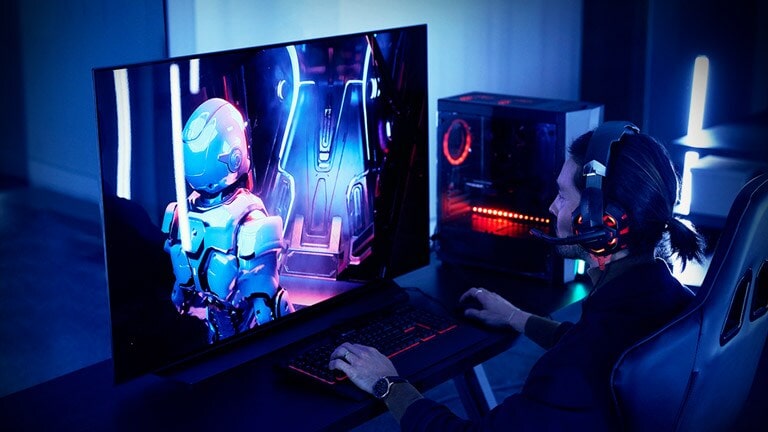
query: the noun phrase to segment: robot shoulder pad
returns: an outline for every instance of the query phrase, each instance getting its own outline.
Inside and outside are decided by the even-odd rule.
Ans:
[[[278,216],[263,216],[259,218],[248,217],[239,230],[237,239],[238,255],[242,258],[248,258],[262,255],[268,252],[278,250],[283,247],[282,240],[282,218]]]
[[[162,231],[165,233],[170,233],[173,224],[176,216],[176,212],[177,204],[176,202],[170,202],[166,208],[162,224]]]

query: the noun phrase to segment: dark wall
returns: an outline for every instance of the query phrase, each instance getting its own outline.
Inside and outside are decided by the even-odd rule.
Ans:
[[[756,52],[758,44],[758,29],[761,24],[758,4],[758,0],[723,1],[719,0],[687,0],[671,2],[654,1],[648,27],[651,33],[648,100],[646,127],[649,132],[667,138],[678,137],[686,134],[693,64],[697,55],[702,54],[709,56],[710,68],[707,102],[704,115],[704,127],[737,121],[752,113],[752,90],[760,85],[756,82],[767,78],[753,76],[757,55],[768,56],[768,52],[760,54]]]
[[[605,120],[625,119],[642,124],[646,54],[647,22],[648,10],[647,1],[621,2],[598,0],[585,0],[583,12],[583,35],[581,77],[581,99],[605,104]]]
[[[760,24],[766,22],[766,7],[759,4],[759,0],[690,0],[678,1],[646,0],[635,2],[612,2],[608,0],[584,0],[584,42],[582,56],[582,99],[606,103],[606,119],[627,118],[640,124],[645,131],[667,141],[686,134],[693,64],[697,55],[708,55],[710,62],[709,84],[704,119],[704,127],[737,121],[766,109],[764,95],[768,73],[759,73],[765,66],[766,31],[760,31]]]
[[[27,182],[28,178],[26,161],[27,155],[25,131],[24,102],[22,91],[23,85],[20,52],[19,12],[18,0],[8,0],[3,7],[3,12],[0,16],[0,56],[3,60],[0,69],[0,127],[3,132],[2,142],[0,142],[0,186],[9,182]]]

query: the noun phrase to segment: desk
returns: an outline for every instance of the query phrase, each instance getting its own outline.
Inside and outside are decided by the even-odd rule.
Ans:
[[[105,361],[0,399],[0,422],[5,430],[223,430],[256,430],[277,427],[287,430],[348,429],[384,412],[384,405],[372,399],[358,401],[341,397],[316,389],[286,384],[283,377],[274,373],[275,355],[268,354],[191,387],[156,375],[148,375],[117,386],[113,385],[111,361]],[[450,307],[455,305],[460,293],[474,285],[481,285],[502,293],[520,306],[539,313],[554,310],[564,297],[562,288],[552,288],[530,280],[511,283],[508,276],[433,264],[398,278],[397,282],[404,287],[417,287]],[[474,334],[478,335],[469,348],[452,354],[443,362],[414,372],[408,376],[418,388],[425,390],[458,376],[471,388],[476,377],[471,368],[507,349],[516,335],[474,328]],[[414,301],[419,301],[419,295],[413,295]]]

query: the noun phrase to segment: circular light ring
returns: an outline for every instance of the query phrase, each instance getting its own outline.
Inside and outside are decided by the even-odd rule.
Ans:
[[[464,119],[454,119],[444,134],[442,144],[443,154],[450,164],[456,166],[462,164],[467,158],[471,148],[472,140],[469,124]],[[449,146],[449,139],[452,133],[457,128],[461,128],[464,132],[464,137],[460,154],[458,156],[454,156],[451,152]]]

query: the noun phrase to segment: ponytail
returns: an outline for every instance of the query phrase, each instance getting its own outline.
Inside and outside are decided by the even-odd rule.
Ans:
[[[678,219],[672,216],[667,223],[666,229],[668,236],[669,250],[672,254],[676,254],[681,260],[683,270],[688,262],[694,260],[700,263],[703,261],[705,242],[703,238],[688,221]]]

